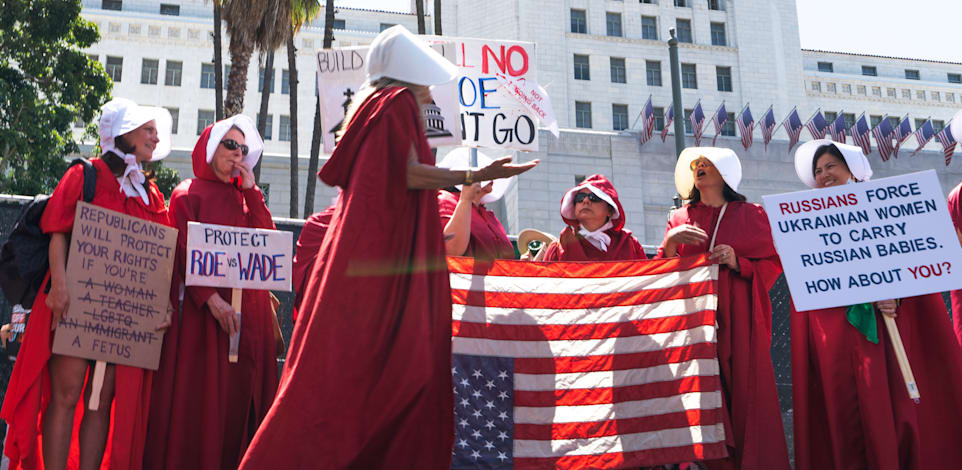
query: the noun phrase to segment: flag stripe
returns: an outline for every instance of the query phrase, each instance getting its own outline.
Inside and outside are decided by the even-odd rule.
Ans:
[[[718,370],[717,363],[712,367],[713,359],[704,359],[678,364],[662,365],[651,368],[612,372],[594,372],[581,374],[535,375],[524,376],[517,380],[514,402],[515,406],[535,407],[588,405],[634,401],[645,398],[666,397],[682,392],[701,392],[718,390]],[[556,379],[560,385],[555,391],[554,383]],[[597,385],[589,384],[596,380]]]
[[[594,455],[574,455],[555,458],[534,458],[516,459],[514,468],[521,470],[542,469],[618,468],[648,466],[659,464],[720,459],[727,456],[727,450],[724,442],[709,444],[695,444],[623,453],[617,452]]]
[[[715,343],[703,342],[646,352],[570,357],[519,358],[514,361],[515,373],[536,374],[585,372],[606,370],[610,371],[652,366],[658,364],[683,362],[695,359],[704,359],[715,358],[717,353]]]
[[[585,278],[568,277],[552,279],[549,283],[542,277],[511,276],[510,282],[505,282],[504,277],[493,275],[478,275],[463,273],[452,273],[450,277],[451,290],[482,290],[488,292],[498,292],[524,294],[534,293],[541,294],[579,294],[587,292],[608,291],[622,292],[649,289],[662,289],[681,284],[710,281],[714,278],[710,269],[696,268],[690,270],[661,274],[613,277],[604,279],[591,278],[590,284]]]
[[[530,457],[536,458],[599,454],[614,452],[630,452],[663,447],[665,441],[683,444],[710,444],[724,441],[724,426],[722,422],[707,426],[686,426],[681,428],[665,429],[653,432],[630,433],[613,436],[605,436],[586,439],[538,440],[527,440],[515,439],[514,448],[515,459]]]
[[[569,406],[563,406],[550,408],[542,407],[515,407],[514,414],[515,422],[537,424],[587,422],[591,422],[649,416],[680,412],[689,409],[701,408],[706,409],[720,408],[722,405],[721,394],[711,392],[691,392],[679,394],[671,397],[662,397],[609,404]]]
[[[630,317],[642,317],[648,319],[668,317],[688,313],[717,308],[717,297],[710,294],[649,304],[578,309],[545,309],[525,308],[525,315],[518,315],[518,308],[501,308],[456,304],[452,305],[452,316],[454,321],[481,323],[494,323],[506,325],[585,324],[618,322]]]
[[[689,329],[699,326],[713,326],[715,322],[714,311],[703,311],[690,314],[652,319],[634,320],[622,322],[575,325],[554,324],[544,325],[505,325],[453,321],[452,330],[453,336],[465,338],[485,338],[495,340],[526,341],[582,340],[637,336],[671,332],[681,329]]]
[[[651,416],[602,421],[577,423],[531,424],[519,424],[515,426],[515,438],[529,440],[581,439],[585,438],[616,435],[620,433],[635,433],[667,428],[678,428],[698,423],[711,425],[723,421],[725,408],[715,408],[713,409],[691,409],[677,412]]]
[[[458,289],[451,290],[454,303],[478,306],[487,306],[505,308],[548,308],[577,309],[596,308],[615,305],[632,305],[678,299],[715,293],[714,280],[658,289],[651,289],[634,292],[617,292],[578,294],[517,294],[498,292],[471,291]]]
[[[583,278],[588,279],[618,277],[627,277],[662,274],[693,269],[707,269],[717,273],[718,265],[707,265],[707,254],[694,257],[660,259],[643,262],[632,261],[610,262],[580,262],[548,263],[514,260],[499,260],[494,263],[463,257],[448,257],[448,267],[452,274],[470,274],[505,277],[509,283],[516,277],[569,278]],[[717,274],[712,274],[712,278],[717,280]]]

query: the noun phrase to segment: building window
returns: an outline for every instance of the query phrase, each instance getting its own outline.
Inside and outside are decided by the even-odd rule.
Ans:
[[[571,32],[576,33],[587,34],[586,10],[570,9],[571,21]]]
[[[735,129],[736,128],[735,113],[729,112],[727,115],[727,120],[723,125],[721,131],[721,135],[726,136],[732,137],[736,136]]]
[[[936,133],[938,133],[942,131],[945,127],[945,122],[942,120],[932,120],[932,125],[935,132]]]
[[[882,116],[876,115],[870,115],[870,125],[873,127],[877,126],[881,121],[882,120]]]
[[[856,90],[857,90],[857,94],[865,96],[866,94],[866,87],[863,85],[857,85]]]
[[[686,135],[693,135],[693,128],[691,122],[691,115],[693,111],[692,109],[684,109],[684,131]]]
[[[606,12],[606,24],[607,36],[620,37],[622,36],[622,18],[620,13]]]
[[[687,7],[690,5],[689,4],[688,0],[674,0],[674,6],[677,7]]]
[[[696,64],[687,64],[681,63],[681,70],[682,88],[697,89],[697,83]]]
[[[197,128],[196,133],[199,136],[207,126],[213,124],[215,118],[215,114],[213,110],[198,110]]]
[[[724,10],[724,4],[723,0],[708,0],[708,8],[711,10],[721,11]]]
[[[224,90],[228,90],[228,77],[230,76],[231,70],[231,66],[230,64],[226,64],[225,66],[224,64],[224,71],[222,76],[223,78],[223,84]]]
[[[818,62],[817,65],[817,70],[820,72],[833,73],[833,63],[829,62]]]
[[[202,66],[201,75],[200,88],[205,89],[211,89],[215,88],[215,76],[214,65],[209,63],[203,63]]]
[[[646,77],[648,86],[662,86],[662,75],[661,70],[660,61],[646,61]]]
[[[923,101],[926,99],[925,92],[926,91],[921,90],[917,90],[916,93],[916,98]]]
[[[106,56],[106,71],[109,77],[115,82],[120,82],[122,77],[123,57],[118,57]]]
[[[167,60],[165,68],[165,86],[181,86],[182,72],[182,61],[173,61]]]
[[[282,115],[281,114],[279,124],[279,140],[289,142],[291,139],[291,129],[290,116]]]
[[[657,4],[657,1],[655,0],[639,0],[639,3],[644,4]]]
[[[289,83],[290,79],[290,72],[287,68],[282,70],[281,85],[281,94],[290,94],[290,87]]]
[[[920,80],[920,75],[919,70],[905,69],[904,74],[905,72],[905,77],[906,79],[915,80]]]
[[[345,20],[339,19],[334,19],[333,24],[333,29],[340,30],[345,30],[346,28],[346,24]]]
[[[817,81],[813,81],[815,82],[811,82],[811,90],[816,92],[820,92],[821,90],[821,83]]]
[[[612,126],[615,131],[620,131],[628,128],[628,106],[623,104],[612,104]]]
[[[836,93],[836,84],[833,82],[827,82],[826,85],[826,90],[831,93]]]
[[[877,68],[874,66],[862,66],[862,75],[867,76],[877,76]]]
[[[263,135],[264,140],[272,140],[273,114],[267,114],[266,119],[265,127]],[[257,120],[255,122],[259,121],[261,116],[260,113],[257,113]]]
[[[897,97],[896,90],[895,88],[887,88],[887,96],[892,98],[896,98]]]
[[[717,46],[727,46],[727,42],[725,24],[718,22],[711,22],[710,25],[710,29],[712,45]]]
[[[894,129],[898,127],[900,123],[900,119],[897,117],[891,117],[891,115],[888,119],[890,123],[890,124],[893,128]]]
[[[931,93],[931,97],[933,101],[941,101],[941,97],[940,92],[936,91],[932,91]]]
[[[101,8],[104,10],[113,10],[118,11],[122,10],[122,0],[102,0],[102,4]]]
[[[389,23],[380,23],[379,30],[381,32],[382,32],[387,29],[396,25],[397,24]]]
[[[947,102],[955,102],[955,97],[954,93],[946,93],[945,97]]]
[[[687,19],[676,19],[676,30],[677,38],[679,42],[689,43],[693,43],[692,36],[691,21]]]
[[[880,97],[882,96],[880,87],[872,87],[873,96],[877,96]]]
[[[579,55],[575,54],[574,57],[574,78],[577,80],[590,80],[589,61],[589,56],[585,55]]]
[[[664,129],[665,123],[665,111],[663,107],[653,107],[654,123],[654,130],[660,131]]]
[[[650,40],[657,40],[658,38],[657,21],[656,17],[650,16],[641,16],[642,26],[642,38]]]
[[[179,16],[180,14],[180,6],[173,4],[166,4],[162,3],[160,6],[160,15]]]
[[[172,120],[172,124],[171,133],[176,135],[178,132],[179,116],[179,108],[172,108],[168,107],[167,109],[171,115]]]
[[[264,88],[265,74],[265,69],[260,67],[259,72],[258,92],[263,92]],[[270,80],[269,93],[273,93],[275,89],[275,84],[276,80],[274,79],[275,75],[274,69],[270,69],[269,74]]]
[[[142,67],[141,84],[157,84],[159,71],[159,60],[153,59],[142,59]]]
[[[823,115],[826,121],[830,124],[834,122],[837,119],[838,115],[836,112],[824,112]]]
[[[923,125],[927,121],[924,119],[914,119],[915,128],[917,129]]]
[[[850,84],[842,84],[842,89],[843,93],[848,94],[852,94],[852,89]]]
[[[587,102],[575,102],[576,122],[576,127],[581,128],[592,128],[591,115],[591,103]]]
[[[902,89],[902,98],[907,99],[911,99],[912,93],[911,95],[911,90],[907,89]]]
[[[616,83],[626,83],[626,67],[624,58],[616,58],[612,57],[610,60],[610,72],[611,82]]]
[[[729,92],[733,92],[732,82],[731,67],[716,66],[716,75],[717,85],[718,91]]]
[[[955,84],[962,84],[962,74],[956,73],[948,73],[947,76],[948,83]]]

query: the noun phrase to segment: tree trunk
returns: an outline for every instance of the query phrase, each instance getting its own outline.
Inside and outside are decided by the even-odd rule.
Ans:
[[[426,33],[425,16],[424,5],[423,0],[415,0],[417,18],[418,22],[418,34],[422,35]]]
[[[319,106],[319,97],[317,97],[314,111],[313,130],[306,189],[304,217],[307,218],[314,212],[313,203],[317,180],[317,171],[322,133]],[[330,49],[334,40],[333,33],[333,26],[335,9],[333,0],[326,1],[325,12],[325,25],[324,38],[322,47],[325,49]]]
[[[223,94],[224,86],[222,52],[222,43],[221,45],[222,31],[221,8],[220,0],[213,0],[214,26],[213,34],[214,54],[215,82],[215,120],[220,122],[224,117],[224,98]]]
[[[438,36],[442,36],[441,11],[441,0],[434,0],[434,10],[433,14],[434,18],[434,34]]]
[[[268,108],[270,95],[273,87],[274,65],[274,50],[267,53],[265,61],[263,86],[261,92],[261,99],[259,111],[257,118],[257,129],[261,136],[266,139],[265,132],[268,124],[267,120],[268,116]],[[261,157],[258,161],[253,170],[255,177],[255,181],[259,182],[261,166],[265,156],[263,153]]]
[[[227,95],[224,104],[225,119],[241,113],[244,107],[244,95],[246,91],[247,81],[247,74],[251,55],[253,48],[253,44],[249,43],[244,43],[236,38],[232,37],[229,43],[229,47],[231,60],[231,70],[228,79]]]
[[[291,218],[298,218],[298,179],[299,175],[298,160],[298,118],[297,100],[298,94],[298,82],[297,78],[296,53],[294,45],[294,29],[292,23],[287,45],[288,66],[289,74],[289,97],[290,103],[289,107],[290,139],[290,207],[289,214]]]

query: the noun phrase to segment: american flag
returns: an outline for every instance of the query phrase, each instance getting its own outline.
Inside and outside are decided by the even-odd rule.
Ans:
[[[747,151],[750,147],[752,145],[753,135],[752,135],[755,122],[753,118],[748,105],[746,105],[740,116],[735,120],[741,137],[741,141],[744,148]]]
[[[701,104],[699,99],[690,116],[690,123],[691,121],[696,146],[700,146],[705,118]]]
[[[650,96],[642,112],[643,126],[640,136],[640,144],[645,144],[652,137],[654,126],[654,110],[651,97]]]
[[[661,132],[661,137],[663,142],[665,142],[668,133],[671,126],[673,122],[674,117],[673,104],[671,104],[668,109],[666,113],[664,126]]]
[[[894,147],[893,154],[897,159],[899,148],[906,139],[913,134],[909,118],[907,114],[895,129],[894,132],[895,145]]]
[[[864,112],[859,119],[855,123],[850,130],[854,143],[861,147],[864,155],[869,155],[872,151],[870,133],[871,133],[870,128],[864,114]]]
[[[505,260],[476,265],[470,258],[448,258],[453,302],[453,365],[456,433],[452,468],[504,468],[527,469],[624,468],[713,459],[726,456],[723,406],[716,347],[717,268],[702,257],[639,262],[575,263],[539,263]]]
[[[723,102],[716,111],[713,116],[713,121],[715,130],[715,134],[712,141],[712,146],[714,146],[716,142],[718,136],[721,132],[724,125],[727,121],[728,117],[727,111]]]
[[[945,158],[945,163],[947,167],[950,163],[956,146],[956,142],[952,134],[951,129],[952,123],[951,123],[935,136],[943,147],[943,151]]]
[[[925,145],[929,143],[936,134],[930,118],[924,123],[918,127],[914,134],[918,143],[918,148],[911,154],[914,155],[921,151]]]
[[[894,150],[892,144],[892,135],[894,132],[887,115],[886,115],[872,131],[872,133],[875,138],[878,149],[883,162],[888,160]]]
[[[771,140],[776,126],[776,122],[773,110],[773,106],[770,106],[769,110],[765,114],[760,122],[763,135],[763,139],[766,151],[767,151],[767,146]]]
[[[829,131],[832,137],[832,140],[839,143],[846,143],[846,127],[843,115],[841,112],[829,127]]]
[[[797,109],[793,109],[783,122],[783,126],[790,138],[789,145],[789,152],[799,141],[801,130],[803,127],[798,114]]]
[[[820,110],[818,110],[810,119],[806,125],[807,128],[814,139],[823,139],[829,124],[825,119]]]

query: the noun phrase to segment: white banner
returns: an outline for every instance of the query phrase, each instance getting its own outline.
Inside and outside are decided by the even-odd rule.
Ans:
[[[256,229],[189,222],[188,229],[186,267],[186,285],[287,291],[291,291],[293,237],[292,232],[262,229]]]
[[[955,289],[962,285],[962,252],[949,215],[946,200],[934,169],[921,172],[848,185],[762,197],[795,307],[800,311],[850,305],[881,300],[907,297]]]

